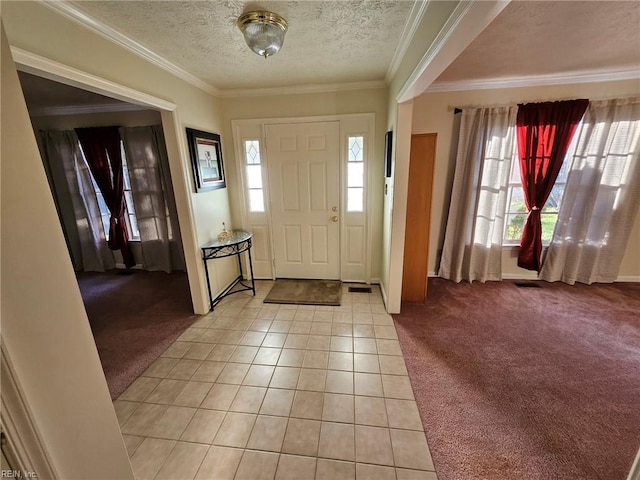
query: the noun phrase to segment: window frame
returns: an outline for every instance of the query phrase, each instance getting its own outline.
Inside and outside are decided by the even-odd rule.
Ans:
[[[248,214],[261,214],[267,212],[267,205],[265,197],[265,187],[262,157],[262,140],[258,137],[242,138],[243,161],[245,184],[246,206]],[[250,180],[249,168],[258,166],[260,182],[260,187],[250,187]],[[250,164],[247,144],[253,142],[257,143],[257,162],[251,163]],[[259,191],[262,199],[261,205],[263,209],[252,209],[252,191]]]
[[[120,143],[122,162],[123,174],[123,194],[125,201],[125,210],[124,215],[130,242],[141,242],[135,208],[133,202],[133,194],[132,192],[128,165],[126,161],[126,156],[122,140]],[[104,199],[104,197],[98,185],[90,168],[89,171],[97,202],[100,212],[106,240],[109,240],[110,219],[111,215]],[[83,157],[83,161],[88,165],[84,156],[80,143],[78,142]],[[135,232],[131,221],[132,216],[135,220]]]
[[[346,213],[351,214],[355,214],[364,213],[366,209],[366,193],[367,177],[366,173],[367,159],[367,135],[364,133],[350,133],[346,135],[346,153],[345,196],[344,208]],[[350,169],[350,165],[357,165],[361,165],[361,178],[353,180],[359,180],[360,186],[350,186],[351,180]],[[359,209],[350,209],[350,191],[360,190]],[[351,145],[351,139],[360,138],[360,151],[354,156]],[[352,160],[353,155],[356,159]],[[356,158],[361,156],[361,159]]]
[[[576,152],[578,138],[580,129],[582,125],[582,119],[577,127],[571,142],[564,157],[562,166],[557,178],[553,185],[552,192],[546,202],[541,212],[541,217],[555,215],[555,220],[553,223],[553,230],[551,230],[549,239],[542,239],[542,243],[543,247],[547,247],[551,242],[563,200],[570,168]],[[502,246],[506,248],[520,247],[521,231],[519,239],[507,239],[507,232],[510,224],[509,221],[510,216],[520,215],[524,215],[523,228],[528,214],[527,210],[520,212],[510,210],[514,187],[523,189],[521,179],[518,152],[516,143],[514,150],[507,188],[507,201],[504,214],[504,227],[502,239]],[[550,199],[553,194],[553,190],[560,186],[562,187],[562,191],[557,202],[557,207],[555,211],[546,210]],[[543,225],[543,235],[544,233],[544,223]]]

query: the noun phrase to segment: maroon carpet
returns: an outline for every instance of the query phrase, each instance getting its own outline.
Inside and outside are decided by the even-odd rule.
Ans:
[[[583,285],[537,282],[542,288],[518,288],[511,282],[467,283],[457,284],[441,279],[429,279],[427,305],[403,305],[401,314],[394,317],[439,480],[470,479],[503,480],[573,479],[578,480],[625,480],[640,444],[640,284]]]
[[[135,271],[130,275],[120,275],[112,271],[104,273],[78,273],[78,281],[112,399],[116,398],[199,317],[193,313],[186,273],[174,273]]]

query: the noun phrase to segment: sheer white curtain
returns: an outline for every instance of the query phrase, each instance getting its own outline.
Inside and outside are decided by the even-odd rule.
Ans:
[[[50,130],[39,132],[39,143],[44,162],[75,270],[80,271],[104,271],[115,267],[115,260],[112,252],[108,247],[97,198],[92,183],[90,171],[81,153],[77,137],[74,131],[58,131]]]
[[[120,135],[122,139],[128,166],[134,205],[140,237],[141,258],[140,262],[145,270],[170,272],[174,270],[185,270],[185,265],[173,193],[163,132],[160,126],[120,128]]]
[[[439,276],[458,282],[462,280],[473,281],[502,280],[502,248],[509,173],[514,152],[515,130],[517,106],[471,109],[463,109],[458,145],[455,173],[450,206],[440,267]]]
[[[547,251],[539,277],[548,281],[560,281],[571,284],[577,282],[589,284],[596,282],[612,282],[616,280],[619,269],[640,204],[640,98],[591,102],[585,114],[578,136],[576,152],[572,159],[564,195],[553,237]]]

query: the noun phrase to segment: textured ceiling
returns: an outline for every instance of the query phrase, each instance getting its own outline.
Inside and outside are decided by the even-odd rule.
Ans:
[[[258,4],[236,0],[194,1],[146,1],[84,1],[68,2],[88,16],[123,34],[221,91],[251,89],[377,81],[385,79],[414,2],[410,0],[391,0],[265,1]],[[517,78],[525,79],[533,86],[542,75],[569,76],[575,72],[616,72],[633,69],[640,70],[640,1],[527,1],[513,0],[498,16],[436,80],[433,87],[488,81]],[[238,15],[253,9],[269,9],[287,18],[289,29],[282,52],[265,60],[249,50],[235,24]],[[28,84],[24,89],[37,91],[39,105],[99,105],[105,100],[80,95],[37,84]]]
[[[435,83],[487,80],[491,79],[547,75],[558,75],[589,71],[607,71],[611,72],[640,68],[640,1],[546,1],[534,2],[512,1],[499,15],[438,78]]]
[[[235,0],[211,1],[76,1],[70,3],[89,16],[129,37],[202,80],[220,89],[260,88],[383,80],[390,64],[413,5],[413,1],[372,0],[358,1],[349,0],[333,1],[262,1],[258,4]],[[256,9],[269,10],[279,14],[287,20],[289,27],[281,52],[266,60],[250,51],[236,25],[237,18],[244,12]]]

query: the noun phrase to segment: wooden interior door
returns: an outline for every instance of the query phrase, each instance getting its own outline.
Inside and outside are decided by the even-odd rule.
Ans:
[[[401,300],[408,302],[424,303],[427,295],[428,257],[432,194],[437,134],[418,134],[412,135],[411,142],[408,192],[403,271],[403,278]]]
[[[270,184],[275,273],[278,278],[340,279],[340,225],[339,221],[340,195],[339,122],[316,122],[312,123],[266,125],[269,177]]]

